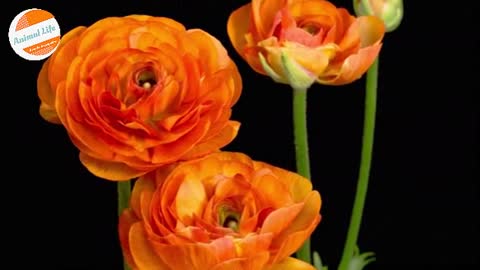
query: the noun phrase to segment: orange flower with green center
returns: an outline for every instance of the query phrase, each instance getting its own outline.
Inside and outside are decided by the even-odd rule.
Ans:
[[[240,123],[230,120],[231,108],[236,102],[241,92],[242,84],[238,70],[219,41],[207,33],[198,29],[186,30],[182,24],[167,18],[133,15],[125,17],[112,17],[101,20],[89,27],[78,27],[67,33],[62,39],[58,49],[44,64],[38,78],[38,94],[41,100],[40,115],[50,122],[63,124],[73,143],[80,149],[80,160],[94,175],[111,180],[129,180],[170,163],[199,157],[217,151],[235,138]]]
[[[244,154],[225,152],[211,154],[203,158],[184,162],[143,176],[135,184],[130,203],[131,208],[124,211],[120,218],[119,231],[124,256],[129,264],[135,269],[184,270],[228,270],[232,269],[253,270],[316,270],[313,266],[290,257],[311,234],[320,221],[321,198],[318,192],[312,190],[311,182],[297,174],[260,162],[252,160]]]
[[[320,0],[252,0],[251,4],[244,5],[232,13],[228,21],[228,33],[235,49],[249,64],[257,72],[268,75],[277,82],[290,84],[294,87],[307,88],[314,82],[331,85],[344,85],[358,79],[365,73],[379,53],[385,30],[383,22],[374,16],[364,16],[356,18],[343,8],[337,8],[328,1]]]

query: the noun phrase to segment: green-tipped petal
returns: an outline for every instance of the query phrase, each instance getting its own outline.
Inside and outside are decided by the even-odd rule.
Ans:
[[[260,62],[262,66],[262,67],[269,77],[270,76],[275,82],[280,83],[284,83],[284,81],[280,75],[273,70],[264,57],[261,53],[257,54],[259,55]]]
[[[292,88],[302,90],[307,90],[316,80],[316,76],[312,75],[294,60],[290,57],[284,52],[281,52],[281,58],[282,66],[285,76]]]

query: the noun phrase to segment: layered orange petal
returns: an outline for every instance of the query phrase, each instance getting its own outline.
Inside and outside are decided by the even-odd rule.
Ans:
[[[177,217],[183,224],[187,225],[191,224],[194,217],[197,216],[201,216],[204,208],[207,202],[207,196],[203,185],[201,181],[197,178],[188,178],[183,181],[178,188],[175,200],[175,205]]]
[[[230,16],[227,23],[227,31],[230,38],[233,46],[240,55],[244,55],[244,49],[247,44],[247,40],[246,40],[245,36],[248,32],[249,28],[248,22],[250,21],[251,8],[251,4],[246,4],[233,12]]]
[[[233,140],[236,136],[240,127],[240,123],[236,121],[229,121],[227,125],[217,134],[213,137],[208,139],[206,142],[198,144],[192,149],[184,155],[183,159],[187,160],[202,156],[212,151],[212,149],[219,149],[223,147]]]
[[[65,80],[68,74],[69,69],[72,61],[77,55],[77,48],[79,37],[85,30],[85,27],[77,27],[64,36],[61,41],[59,46],[55,52],[50,58],[50,63],[48,66],[48,79],[50,83],[52,90],[56,91],[57,86],[60,82]],[[62,40],[66,40],[63,42],[62,44]]]
[[[119,220],[118,226],[119,238],[123,253],[124,258],[129,265],[135,265],[131,252],[130,248],[129,239],[129,234],[131,226],[140,220],[135,215],[130,209],[125,209],[123,213],[120,215]]]
[[[290,4],[289,4],[288,8],[291,13],[293,17],[299,18],[306,17],[323,15],[326,16],[331,16],[336,13],[336,8],[331,2],[322,0],[289,0]],[[279,1],[270,1],[273,2],[281,2]]]
[[[141,197],[143,193],[147,193],[154,194],[156,187],[156,182],[155,184],[157,174],[152,173],[144,176],[136,181],[135,182],[133,189],[131,193],[130,202],[130,207],[134,212],[136,216],[140,218],[142,217],[141,202]]]
[[[255,169],[258,170],[261,168],[268,168],[268,170],[272,171],[274,175],[278,175],[278,181],[287,186],[294,203],[303,202],[307,196],[312,190],[312,182],[298,174],[279,168],[263,162],[255,162]]]
[[[87,155],[83,153],[80,153],[79,156],[81,163],[94,175],[100,178],[112,180],[117,181],[127,181],[134,178],[144,174],[144,170],[137,170],[125,164],[118,162],[107,161],[98,159]]]
[[[381,49],[382,44],[378,44],[361,49],[355,54],[350,56],[342,63],[340,67],[336,66],[333,67],[324,74],[317,79],[321,83],[331,85],[344,85],[352,82],[360,78],[368,69],[377,57]]]
[[[232,239],[225,238],[221,238],[208,243],[198,243],[175,245],[168,245],[156,243],[153,243],[154,251],[171,269],[203,269],[207,270],[210,269],[221,261],[223,261],[234,258],[235,248]]]
[[[226,50],[219,41],[206,32],[202,30],[198,29],[192,29],[187,31],[187,37],[190,38],[192,43],[197,50],[199,55],[205,55],[200,60],[201,67],[205,72],[206,74],[210,74],[219,69],[225,68],[229,66],[231,61]]]
[[[305,199],[305,204],[300,213],[297,215],[295,220],[274,240],[273,245],[278,248],[274,261],[277,262],[290,255],[296,251],[311,234],[320,221],[319,211],[321,206],[321,201],[319,193],[316,191],[312,191]]]
[[[274,235],[278,235],[284,231],[284,230],[290,226],[293,221],[302,210],[304,203],[300,203],[287,207],[281,208],[270,213],[265,220],[262,226],[260,233],[273,233]]]
[[[183,268],[171,268],[161,260],[159,256],[154,252],[141,222],[137,222],[131,226],[129,233],[129,245],[130,249],[131,257],[134,263],[135,269],[161,270],[166,270],[181,269]]]
[[[204,270],[263,270],[269,259],[269,252],[266,251],[262,252],[258,252],[252,256],[248,258],[237,258],[226,261],[216,265],[212,268]]]
[[[278,0],[274,1],[268,0],[252,0],[252,11],[253,21],[258,32],[260,40],[266,38],[267,36],[272,34],[273,30],[274,20],[277,14],[281,9],[284,6],[290,1],[286,0]]]
[[[55,107],[55,98],[56,88],[58,84],[58,80],[49,80],[53,76],[49,75],[50,67],[51,62],[55,61],[54,65],[58,65],[54,54],[50,58],[46,60],[42,67],[37,79],[37,92],[39,97],[41,101],[40,110],[40,115],[46,120],[52,123],[56,124],[60,124],[61,122],[57,115]],[[70,31],[65,34],[60,41],[57,51],[61,50],[67,43],[78,36],[84,31],[85,27],[77,27]],[[68,67],[59,67],[65,76]],[[67,61],[72,59],[71,57]],[[56,70],[55,72],[60,72]]]

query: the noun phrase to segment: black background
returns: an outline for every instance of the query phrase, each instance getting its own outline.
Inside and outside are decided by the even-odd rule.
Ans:
[[[377,252],[377,262],[367,269],[397,269],[399,265],[411,269],[474,269],[479,264],[478,119],[475,111],[479,100],[472,95],[480,89],[474,78],[479,76],[478,67],[474,65],[478,58],[478,29],[474,29],[473,8],[458,1],[443,5],[438,1],[405,1],[405,17],[399,29],[386,35],[380,58],[379,96],[372,176],[359,243],[361,250]],[[10,47],[4,46],[7,59],[4,63],[2,117],[3,152],[5,157],[2,196],[5,201],[2,222],[10,228],[2,233],[12,240],[8,247],[13,256],[19,256],[13,269],[28,269],[27,264],[50,269],[121,269],[121,252],[117,241],[116,183],[95,178],[78,162],[78,151],[70,142],[63,127],[46,123],[38,114],[39,101],[36,92],[36,78],[43,61],[28,61],[16,55]],[[190,1],[127,1],[123,2],[49,1],[21,1],[11,2],[2,21],[5,46],[9,23],[20,11],[34,7],[44,9],[55,15],[63,34],[79,25],[89,25],[104,17],[143,14],[171,17],[183,23],[188,28],[202,28],[218,38],[229,51],[240,70],[244,83],[243,94],[234,109],[233,118],[243,123],[238,136],[225,150],[241,151],[252,157],[294,171],[291,117],[291,89],[252,71],[233,49],[226,33],[226,22],[230,12],[249,1],[244,0]],[[351,85],[339,87],[315,85],[309,90],[308,109],[309,131],[313,180],[323,199],[322,214],[324,218],[312,238],[314,247],[333,270],[338,263],[345,238],[356,182],[360,152],[363,112],[364,82],[363,78]],[[332,0],[334,4],[352,10],[351,1]]]

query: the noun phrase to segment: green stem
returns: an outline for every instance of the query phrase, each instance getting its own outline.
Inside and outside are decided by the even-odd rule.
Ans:
[[[379,60],[377,58],[367,72],[366,83],[365,105],[363,129],[363,137],[361,155],[360,167],[355,198],[345,245],[339,267],[339,270],[347,270],[348,265],[353,255],[357,242],[367,193],[369,177],[371,165],[374,136],[377,92],[378,68]]]
[[[130,197],[131,191],[131,182],[130,180],[128,181],[119,181],[117,185],[118,199],[118,215],[120,216],[122,213],[124,209],[128,208],[129,204]]]
[[[129,207],[129,203],[131,192],[131,181],[129,180],[127,181],[119,181],[117,184],[118,204],[118,216],[120,217],[121,213],[122,215],[123,210]],[[130,268],[127,264],[125,260],[123,264],[124,266],[124,270],[130,270]]]
[[[311,179],[310,168],[309,153],[308,148],[307,125],[306,107],[307,103],[307,89],[293,89],[293,118],[294,138],[296,158],[296,162],[297,172],[301,175],[310,180]],[[311,258],[310,239],[307,239],[299,250],[296,252],[297,258],[311,264]]]

